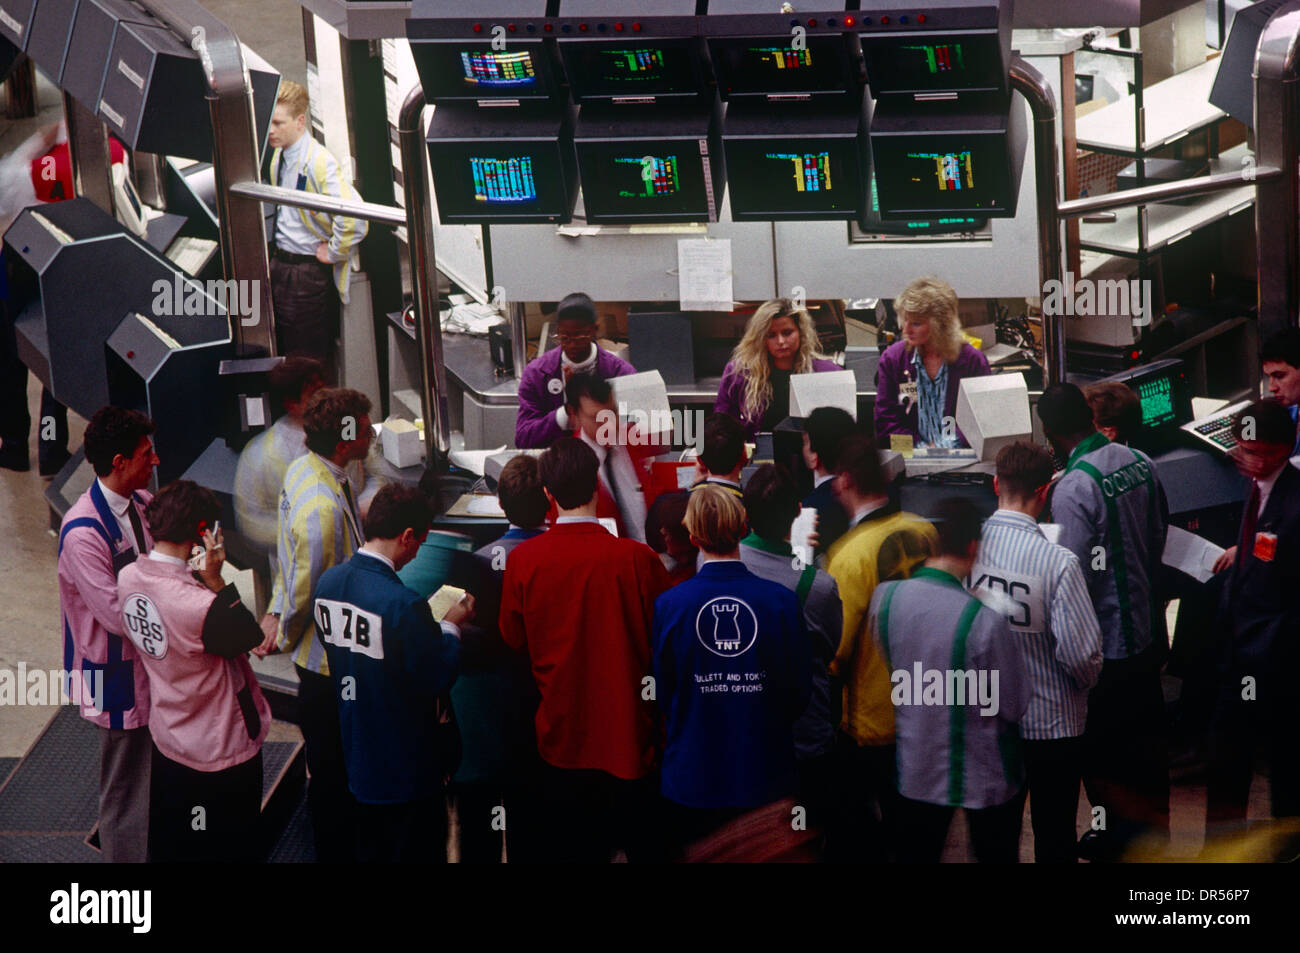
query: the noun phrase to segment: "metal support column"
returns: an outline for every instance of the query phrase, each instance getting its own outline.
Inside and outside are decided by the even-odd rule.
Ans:
[[[417,85],[409,93],[401,109],[398,125],[407,225],[407,243],[413,287],[416,339],[420,358],[421,404],[425,430],[426,466],[434,464],[450,451],[450,424],[448,408],[446,374],[437,295],[434,245],[423,117],[426,102],[422,88]]]
[[[1042,74],[1018,55],[1012,59],[1010,74],[1012,88],[1024,95],[1032,111],[1038,225],[1040,289],[1050,280],[1060,281],[1062,274],[1062,257],[1061,224],[1057,213],[1060,167],[1056,138],[1056,113],[1052,92]],[[1045,309],[1043,316],[1043,338],[1045,385],[1065,381],[1065,333],[1060,315],[1049,315]]]
[[[1254,68],[1256,156],[1259,166],[1281,168],[1283,175],[1256,183],[1256,230],[1258,277],[1258,319],[1261,338],[1289,326],[1295,326],[1300,305],[1300,236],[1300,185],[1297,181],[1297,107],[1297,60],[1300,53],[1300,2],[1285,3],[1266,25],[1260,39]]]

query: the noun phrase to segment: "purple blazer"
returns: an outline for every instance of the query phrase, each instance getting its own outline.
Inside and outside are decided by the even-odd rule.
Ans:
[[[727,362],[714,407],[714,412],[727,413],[739,419],[745,427],[747,438],[751,439],[757,434],[766,406],[761,407],[756,416],[749,418],[742,413],[743,400],[746,382],[742,372],[737,369],[733,362]],[[813,359],[813,372],[839,371],[844,369],[831,360],[821,359]]]
[[[890,434],[908,434],[919,441],[918,405],[913,402],[905,412],[899,400],[899,384],[913,379],[911,355],[906,352],[905,342],[900,340],[889,346],[881,355],[876,374],[877,393],[874,410],[875,428],[878,441],[883,448],[888,448]],[[985,376],[991,373],[989,363],[981,351],[964,342],[957,359],[948,366],[948,377],[944,415],[954,417],[960,383],[963,378]],[[969,444],[958,429],[959,444],[965,448]]]
[[[519,408],[516,424],[515,444],[518,449],[546,448],[565,433],[556,421],[555,412],[564,405],[564,377],[561,367],[562,348],[557,347],[546,352],[529,363],[524,371],[518,387]],[[603,349],[598,348],[595,376],[606,379],[637,373],[635,368],[627,362]]]

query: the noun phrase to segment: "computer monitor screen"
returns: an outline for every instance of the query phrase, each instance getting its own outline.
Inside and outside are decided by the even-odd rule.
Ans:
[[[831,219],[859,217],[862,206],[862,164],[857,139],[798,140],[790,139],[746,139],[728,141],[726,151],[733,217],[740,219],[786,218]]]
[[[996,91],[1005,88],[1006,76],[997,35],[920,35],[905,38],[885,37],[863,37],[863,50],[867,65],[868,79],[874,94],[975,90]]]
[[[1008,183],[1008,159],[1000,151],[1005,140],[987,136],[919,135],[873,138],[872,145],[881,214],[884,219],[919,216],[930,217],[933,213],[962,212],[978,214],[982,210],[993,212],[1014,206]]]
[[[561,53],[574,98],[579,102],[624,98],[653,97],[657,99],[698,97],[705,87],[704,51],[696,37],[633,43],[599,43],[575,41],[561,44]]]
[[[709,220],[709,205],[700,145],[696,140],[675,140],[614,143],[578,143],[578,160],[588,221],[597,222],[672,220]]]
[[[776,95],[822,94],[843,95],[854,86],[845,37],[841,36],[806,37],[797,44],[793,38],[759,37],[713,38],[709,41],[717,71],[720,90],[724,98],[765,97]]]
[[[440,219],[443,224],[567,220],[573,199],[560,166],[555,144],[509,143],[442,142],[430,145],[430,158]]]
[[[1163,374],[1147,380],[1131,381],[1130,385],[1138,395],[1142,414],[1142,427],[1147,430],[1156,429],[1169,424],[1180,423],[1175,402],[1175,385],[1171,374]]]
[[[439,42],[413,42],[411,48],[426,97],[430,102],[469,101],[496,99],[538,100],[551,98],[556,91],[556,80],[543,44],[540,40],[532,42],[514,41],[506,49],[496,50],[489,44],[470,44]]]

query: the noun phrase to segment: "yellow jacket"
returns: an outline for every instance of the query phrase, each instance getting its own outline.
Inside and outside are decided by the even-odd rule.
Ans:
[[[307,452],[289,465],[281,492],[277,554],[279,566],[269,611],[281,616],[277,646],[281,652],[291,653],[295,664],[319,674],[328,674],[328,666],[322,644],[315,636],[312,614],[313,594],[321,575],[328,569],[349,560],[363,542],[358,514],[349,507],[340,482],[324,459],[314,452]]]
[[[319,241],[328,243],[334,262],[333,272],[336,287],[343,302],[347,303],[351,263],[359,244],[368,233],[368,224],[363,220],[300,208],[294,208],[305,226]],[[359,201],[359,196],[333,156],[325,147],[304,133],[308,138],[307,149],[300,165],[301,187],[304,191]],[[277,148],[273,151],[270,167],[270,182],[279,183],[279,166],[282,150]]]
[[[919,517],[888,506],[869,514],[830,548],[828,569],[839,587],[843,610],[843,629],[839,647],[830,669],[844,681],[841,728],[860,745],[885,745],[895,741],[890,675],[868,628],[868,610],[876,585],[885,581],[907,578],[937,547],[937,535],[931,524]]]

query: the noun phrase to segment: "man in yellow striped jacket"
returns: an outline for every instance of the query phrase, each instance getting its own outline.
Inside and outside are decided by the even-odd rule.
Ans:
[[[303,424],[308,452],[289,465],[281,494],[277,549],[279,572],[274,584],[269,614],[262,624],[267,638],[256,651],[259,656],[278,651],[292,655],[299,680],[298,713],[311,780],[308,793],[318,861],[351,861],[354,852],[353,803],[348,787],[336,700],[323,647],[316,635],[312,617],[313,593],[322,573],[349,560],[365,541],[356,496],[344,469],[350,461],[365,458],[372,437],[369,398],[353,389],[323,389],[312,396],[304,412]]]
[[[333,343],[338,333],[339,299],[347,303],[351,263],[369,228],[363,220],[282,205],[277,208],[270,240],[272,297],[275,313],[278,349],[285,356],[301,354],[322,360],[334,379]],[[307,132],[308,96],[302,85],[285,79],[281,84],[267,142],[273,149],[270,166],[271,183],[287,188],[348,199],[359,198],[334,156]]]

